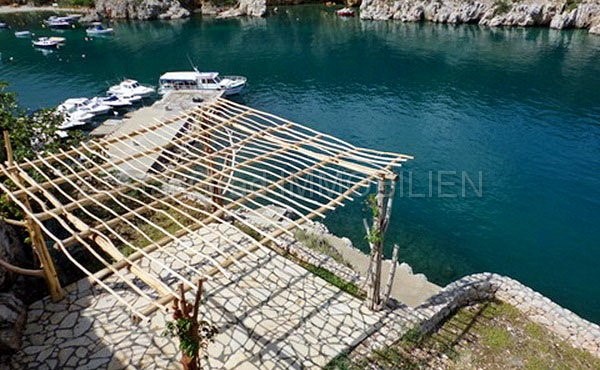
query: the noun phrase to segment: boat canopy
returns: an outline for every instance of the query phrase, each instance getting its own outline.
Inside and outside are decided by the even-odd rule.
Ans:
[[[160,78],[161,81],[197,81],[197,79],[213,79],[217,78],[219,74],[216,72],[197,72],[194,71],[190,72],[168,72],[162,75]]]

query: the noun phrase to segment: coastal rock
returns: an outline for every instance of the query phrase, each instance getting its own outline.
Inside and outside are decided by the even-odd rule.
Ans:
[[[565,12],[558,14],[551,20],[550,27],[556,29],[561,29],[572,28],[575,24],[578,12],[576,8],[570,12]]]
[[[236,6],[228,10],[222,12],[218,14],[218,18],[228,18],[232,17],[245,16],[262,17],[266,15],[267,9],[267,0],[240,0]]]
[[[589,29],[589,33],[594,34],[600,35],[600,15],[593,20],[591,25]]]
[[[22,335],[26,319],[26,308],[22,301],[15,296],[14,294],[9,292],[10,293],[0,293],[0,353],[11,353],[20,349],[22,342]]]
[[[494,27],[501,26],[517,26],[521,27],[538,26],[548,26],[559,29],[570,28],[589,28],[596,27],[592,33],[597,32],[600,14],[600,0],[584,1],[575,5],[570,5],[556,0],[526,0],[513,2],[498,0],[482,0],[478,1],[466,0],[451,0],[447,1],[431,0],[364,0],[360,8],[360,15],[361,19],[378,20],[387,20],[392,19],[407,22],[429,21],[437,23],[459,24],[463,23]]]
[[[173,19],[186,17],[190,16],[190,12],[182,6],[178,0],[96,0],[95,7],[91,14],[86,17],[86,21],[92,18],[151,20],[156,19]]]

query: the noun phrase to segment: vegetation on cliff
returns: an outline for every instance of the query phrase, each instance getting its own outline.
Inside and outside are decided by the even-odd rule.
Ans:
[[[350,358],[346,356],[340,356],[331,362],[325,369],[338,369],[355,370],[368,368],[401,369],[457,369],[464,370],[521,368],[526,369],[600,369],[600,360],[584,350],[574,348],[541,326],[531,321],[514,307],[506,303],[494,302],[484,302],[462,308],[433,333],[423,334],[417,329],[410,330],[395,344],[372,353],[364,358]]]

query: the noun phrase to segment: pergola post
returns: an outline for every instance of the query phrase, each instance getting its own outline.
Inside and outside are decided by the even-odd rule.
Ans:
[[[389,194],[386,177],[381,176],[378,181],[376,200],[373,211],[373,219],[371,229],[365,219],[363,220],[367,234],[371,251],[369,267],[367,273],[368,288],[367,293],[367,298],[370,310],[379,311],[387,302],[391,290],[391,286],[395,269],[391,269],[387,284],[383,296],[381,291],[382,279],[382,271],[383,249],[385,236],[389,223],[392,208],[394,183],[390,181]],[[398,246],[395,246],[392,264],[396,262]]]
[[[64,296],[53,261],[50,255],[42,232],[38,224],[32,219],[30,215],[25,215],[25,225],[28,231],[33,249],[38,257],[43,272],[43,276],[47,284],[50,295],[54,302],[61,300]],[[3,136],[5,147],[8,168],[12,168],[14,161],[14,156],[9,133],[7,130],[3,130]],[[23,195],[22,200],[29,213],[33,213],[27,196]],[[15,173],[14,177],[11,177],[12,180],[20,184],[21,180],[19,174]]]

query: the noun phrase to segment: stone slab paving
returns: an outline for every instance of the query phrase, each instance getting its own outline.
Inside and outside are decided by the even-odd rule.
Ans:
[[[228,268],[229,276],[219,275],[205,284],[206,290],[202,313],[219,327],[219,334],[209,348],[209,369],[305,369],[320,368],[339,353],[357,344],[379,326],[384,314],[373,314],[357,299],[339,290],[290,261],[265,248],[260,248],[257,252],[238,261]],[[85,279],[67,288],[68,297],[55,304],[47,298],[31,304],[24,339],[23,350],[13,356],[10,369],[70,369],[179,368],[176,342],[160,335],[169,316],[165,313],[157,312],[149,323],[133,324],[128,311],[112,296]],[[185,238],[151,254],[189,279],[198,277],[179,260],[185,260],[199,270],[203,270],[210,264],[197,253],[205,253],[220,262],[227,257],[229,249],[237,249],[248,244],[248,238],[230,225],[221,225],[201,229],[194,238]],[[136,295],[113,274],[103,280],[110,286],[141,308],[149,301]],[[177,279],[163,271],[158,264],[142,259],[139,264],[173,288]],[[139,288],[155,295],[146,285],[139,281]],[[126,269],[122,274],[132,277]]]

